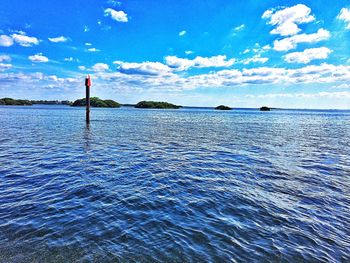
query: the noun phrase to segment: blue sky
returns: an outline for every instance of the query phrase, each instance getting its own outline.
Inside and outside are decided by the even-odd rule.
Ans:
[[[84,96],[84,76],[91,73],[93,83],[92,95],[112,99],[124,103],[135,103],[141,100],[163,100],[183,105],[204,106],[213,106],[224,104],[234,107],[258,107],[263,105],[291,108],[350,108],[350,3],[344,0],[326,1],[268,1],[180,0],[176,1],[134,0],[113,1],[109,0],[74,0],[48,1],[26,0],[16,1],[2,0],[0,12],[0,97],[36,99],[65,99],[74,100]]]

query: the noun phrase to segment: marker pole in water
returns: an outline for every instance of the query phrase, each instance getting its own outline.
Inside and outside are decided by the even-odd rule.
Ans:
[[[86,123],[90,123],[90,90],[91,82],[90,75],[87,75],[86,80],[85,78],[86,94]]]

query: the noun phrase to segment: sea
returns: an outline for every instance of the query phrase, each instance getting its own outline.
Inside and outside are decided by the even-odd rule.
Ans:
[[[288,110],[276,109],[269,112],[261,112],[256,109],[234,109],[230,111],[220,111],[209,108],[183,108],[175,110],[139,109],[124,107],[116,109],[92,108],[90,125],[85,124],[85,109],[59,105],[36,105],[32,106],[0,106],[0,263],[83,262],[350,262],[350,110]]]

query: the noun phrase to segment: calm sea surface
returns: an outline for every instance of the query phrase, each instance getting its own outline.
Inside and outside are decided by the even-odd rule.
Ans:
[[[208,109],[146,110],[125,107],[118,109],[92,109],[92,119],[90,127],[85,126],[83,108],[37,105],[30,107],[0,107],[0,262],[146,262],[350,262],[350,111],[283,111],[261,112],[254,110],[236,110],[225,112]]]

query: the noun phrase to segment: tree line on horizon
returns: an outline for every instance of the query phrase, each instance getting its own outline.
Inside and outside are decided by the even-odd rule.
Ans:
[[[130,104],[121,104],[113,100],[108,99],[106,100],[101,99],[98,97],[90,97],[90,106],[100,108],[118,108],[122,106],[132,106],[136,108],[149,109],[178,109],[182,107],[182,106],[166,102],[148,101],[139,101],[136,105]],[[86,106],[86,98],[78,99],[73,102],[66,100],[61,101],[57,100],[29,100],[6,98],[2,98],[0,101],[0,105],[28,106],[35,104],[58,105],[67,105],[75,107],[82,107]],[[214,108],[217,110],[232,110],[232,108],[224,105],[220,105]],[[266,106],[260,107],[260,111],[270,111],[270,108]]]

